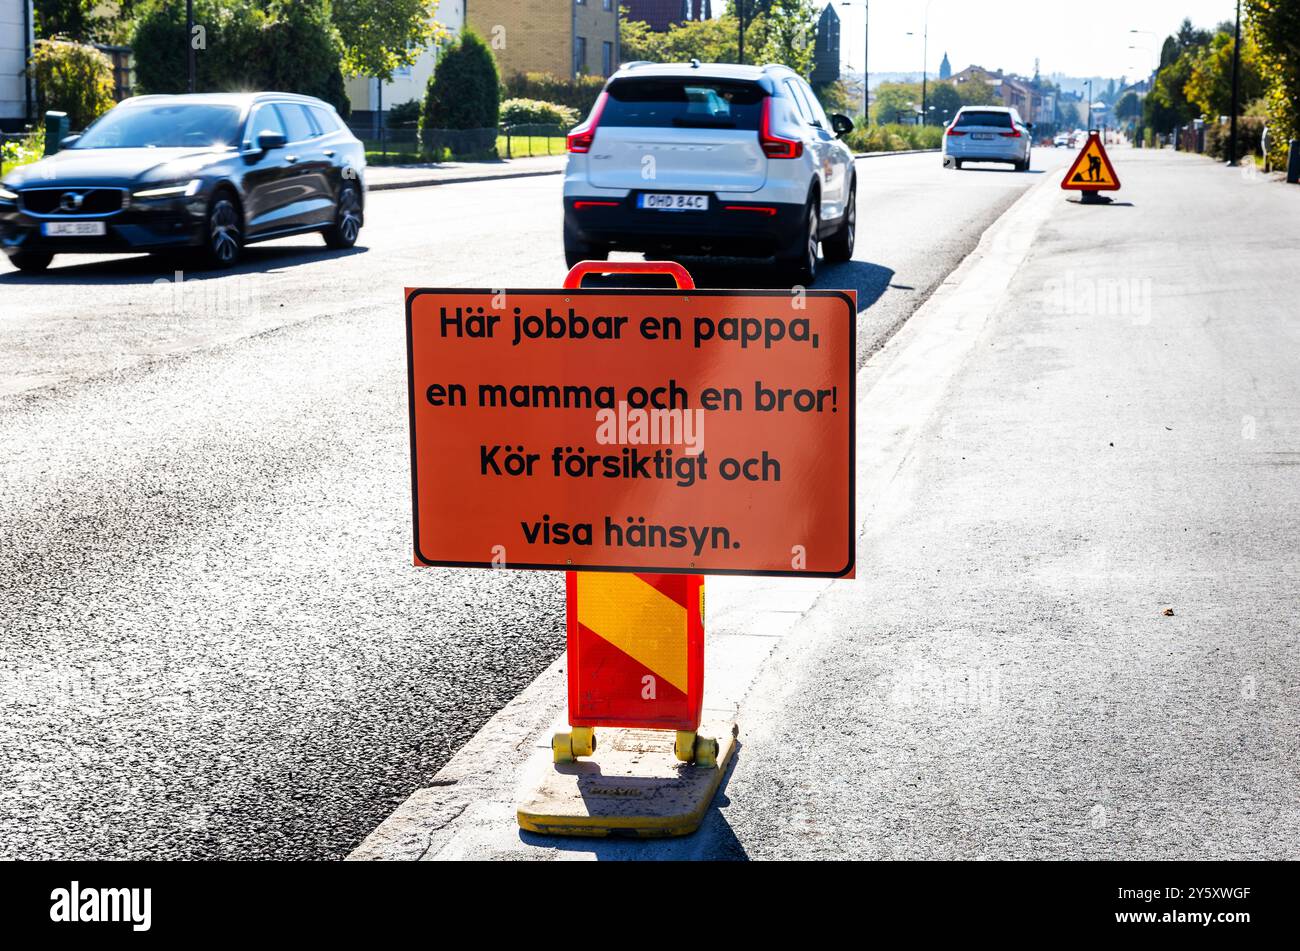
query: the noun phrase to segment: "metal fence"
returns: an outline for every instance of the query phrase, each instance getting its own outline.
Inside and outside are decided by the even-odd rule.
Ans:
[[[377,164],[440,161],[456,159],[514,158],[564,154],[568,127],[545,124],[521,124],[479,129],[418,129],[411,127],[391,128],[370,122],[349,123],[350,130],[364,143],[369,161]]]

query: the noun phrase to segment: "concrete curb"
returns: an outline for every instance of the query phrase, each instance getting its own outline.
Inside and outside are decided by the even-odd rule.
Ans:
[[[942,148],[934,148],[930,149],[920,149],[893,151],[875,152],[854,152],[854,159],[898,156],[920,154],[937,153],[941,152]]]
[[[427,785],[416,791],[348,856],[348,860],[419,860],[594,857],[604,859],[656,858],[687,859],[712,857],[709,818],[694,836],[651,843],[625,840],[568,840],[519,832],[514,805],[537,771],[550,765],[549,733],[565,727],[567,655],[563,655],[483,727]],[[858,415],[856,491],[859,535],[870,530],[873,510],[885,500],[957,368],[981,334],[995,304],[1032,246],[1033,235],[1054,199],[1054,181],[1047,177],[1030,188],[987,229],[976,247],[858,373]],[[705,721],[736,716],[743,745],[746,726],[742,706],[770,657],[791,648],[789,636],[834,583],[831,579],[709,578],[707,608]]]
[[[498,174],[470,175],[430,179],[402,180],[367,185],[367,191],[378,191],[452,184],[545,176],[562,174],[564,169],[516,171],[504,171]]]

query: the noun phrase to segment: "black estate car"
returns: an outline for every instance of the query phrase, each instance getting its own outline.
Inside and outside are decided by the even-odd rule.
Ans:
[[[350,132],[330,105],[309,96],[269,92],[252,94],[206,94],[138,97],[126,100],[91,123],[80,136],[70,136],[57,154],[13,170],[0,185],[0,244],[14,265],[25,271],[43,271],[56,253],[115,253],[196,248],[211,266],[228,266],[237,261],[244,243],[318,230],[332,249],[352,247],[363,223],[365,154],[363,144]]]

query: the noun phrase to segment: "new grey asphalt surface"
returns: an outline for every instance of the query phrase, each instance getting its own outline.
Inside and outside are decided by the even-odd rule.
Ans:
[[[178,288],[169,266],[144,257],[60,257],[46,276],[21,275],[0,262],[0,855],[11,857],[337,858],[344,855],[563,649],[562,577],[557,574],[436,570],[411,568],[402,288],[409,285],[555,286],[562,277],[558,178],[533,178],[373,193],[360,246],[348,254],[327,252],[315,237],[257,246],[232,273],[187,273]],[[947,173],[933,154],[861,162],[861,235],[856,261],[826,270],[819,286],[856,288],[862,296],[860,335],[865,356],[911,313],[1034,177],[996,170]],[[761,285],[763,272],[726,267],[697,270],[703,285]],[[1063,160],[1049,151],[1039,166]]]
[[[1113,152],[1125,188],[1111,207],[1083,207],[1056,193],[1053,212],[861,536],[857,582],[836,583],[772,659],[740,712],[745,747],[694,853],[715,857],[854,858],[1296,859],[1300,852],[1300,634],[1294,608],[1300,601],[1300,338],[1296,330],[1294,249],[1300,241],[1300,191],[1195,156]]]

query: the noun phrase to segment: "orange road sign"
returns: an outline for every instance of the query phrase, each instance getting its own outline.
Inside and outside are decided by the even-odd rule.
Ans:
[[[407,289],[409,399],[416,565],[844,577],[854,569],[854,448],[856,296],[851,292],[796,289],[792,292],[588,289],[562,290]]]
[[[1083,148],[1067,172],[1061,185],[1062,189],[1084,191],[1117,190],[1121,188],[1120,182],[1107,154],[1098,132],[1093,130]]]

